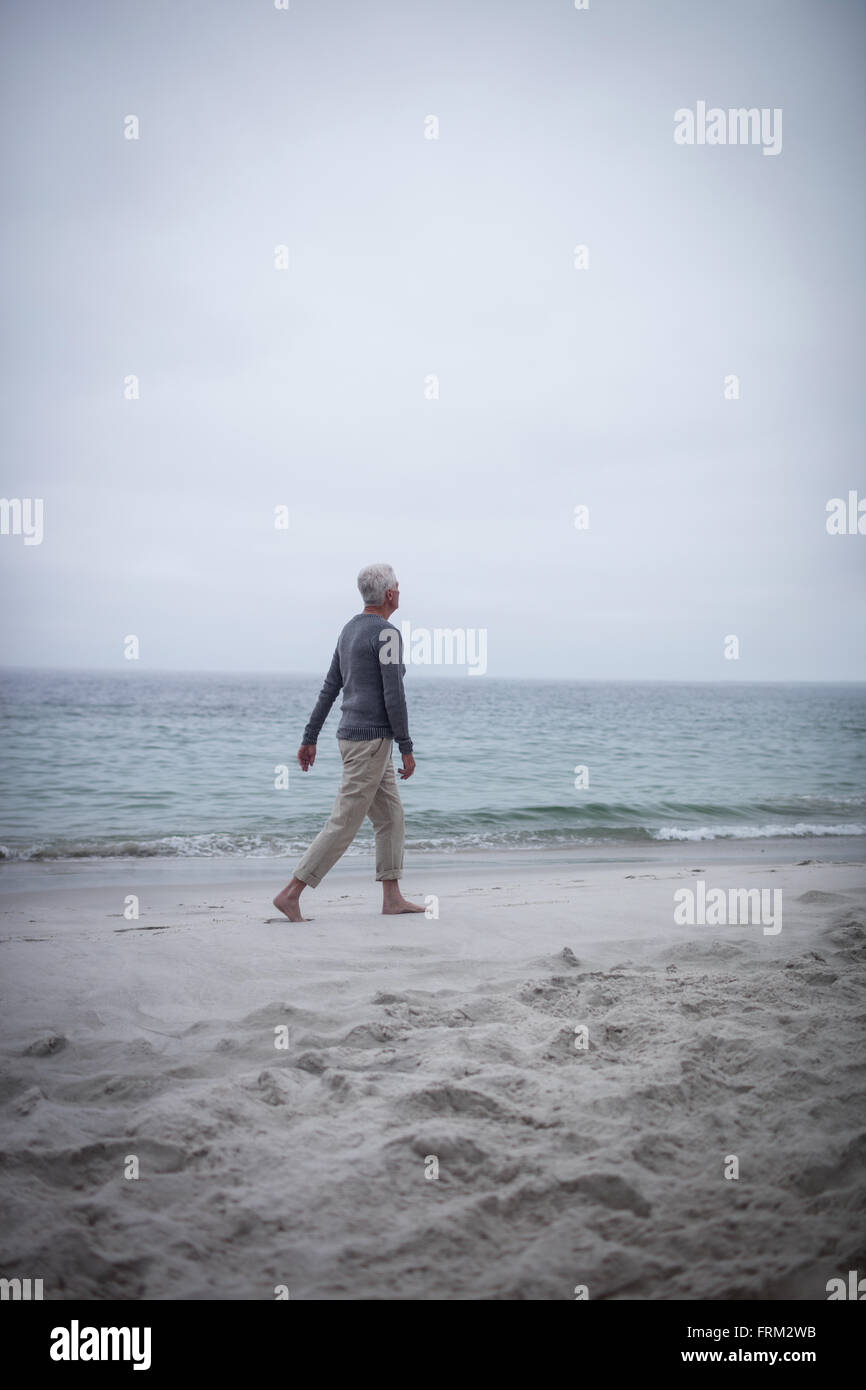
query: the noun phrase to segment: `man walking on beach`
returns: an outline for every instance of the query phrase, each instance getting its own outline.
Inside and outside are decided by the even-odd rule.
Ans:
[[[357,584],[366,607],[343,627],[326,677],[296,757],[304,772],[314,764],[318,734],[341,688],[344,693],[337,736],[343,764],[342,782],[330,818],[299,863],[290,882],[272,902],[291,921],[303,921],[298,901],[305,886],[316,887],[352,841],[367,814],[375,830],[377,880],[383,884],[383,914],[426,911],[402,897],[398,883],[403,867],[404,815],[391,759],[394,738],[402,755],[401,779],[408,779],[415,769],[403,683],[402,636],[388,620],[399,604],[399,586],[392,567],[377,563],[362,569]]]

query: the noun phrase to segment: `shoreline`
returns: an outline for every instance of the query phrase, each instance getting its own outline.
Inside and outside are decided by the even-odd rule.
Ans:
[[[449,851],[407,851],[403,881],[409,890],[413,879],[445,874],[451,869],[474,874],[551,869],[648,864],[691,869],[703,861],[713,864],[866,864],[866,836],[825,836],[654,842],[638,845],[623,843],[575,847],[571,846],[510,849],[468,849]],[[0,862],[0,914],[4,899],[33,892],[116,885],[144,886],[274,883],[274,892],[287,880],[298,858],[221,856],[119,857]],[[323,883],[357,879],[375,886],[373,849],[367,853],[344,857],[332,868]]]

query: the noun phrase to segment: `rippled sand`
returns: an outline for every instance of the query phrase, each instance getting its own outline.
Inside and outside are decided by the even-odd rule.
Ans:
[[[124,888],[70,888],[4,896],[2,1063],[2,1275],[43,1278],[46,1298],[272,1299],[281,1285],[296,1299],[572,1299],[578,1284],[594,1299],[824,1299],[827,1278],[866,1265],[863,1213],[866,1202],[866,869],[854,863],[711,863],[680,848],[656,864],[584,866],[567,856],[541,868],[493,857],[476,867],[413,866],[403,883],[407,896],[438,895],[440,917],[382,918],[369,876],[350,865],[302,900],[315,920],[301,927],[274,920],[266,884],[142,888],[139,921],[123,919]],[[784,930],[765,936],[760,926],[676,927],[672,893],[700,875],[711,885],[783,889]],[[732,1155],[739,1161],[738,1180],[724,1178]]]

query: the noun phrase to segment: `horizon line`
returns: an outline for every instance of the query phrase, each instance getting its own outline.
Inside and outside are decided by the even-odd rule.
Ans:
[[[756,677],[750,678],[718,677],[574,676],[521,676],[509,675],[491,676],[485,671],[483,676],[490,680],[524,682],[567,682],[593,684],[635,683],[658,684],[794,685],[866,685],[866,677],[836,677],[814,678],[792,677]],[[324,678],[320,672],[293,671],[270,669],[252,669],[149,667],[138,667],[138,674],[201,676],[249,676],[320,680]],[[119,666],[104,667],[0,665],[0,673],[13,672],[108,675],[134,669],[134,662]],[[426,679],[468,679],[468,669],[455,668],[453,674],[434,677],[427,673]],[[413,669],[425,679],[423,666],[414,667],[407,662],[407,673]]]

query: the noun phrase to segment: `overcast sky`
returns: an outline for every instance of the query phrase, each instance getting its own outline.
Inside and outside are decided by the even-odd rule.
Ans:
[[[864,4],[770,0],[592,0],[584,12],[564,0],[295,0],[285,13],[266,0],[173,0],[23,3],[3,5],[4,315],[2,496],[44,498],[43,543],[0,535],[5,665],[124,667],[123,638],[135,633],[147,668],[324,672],[341,625],[361,607],[354,578],[366,562],[392,562],[402,587],[398,620],[416,627],[486,629],[490,676],[693,679],[866,679],[866,535],[827,535],[827,500],[866,492],[863,438]],[[675,110],[706,106],[781,109],[782,147],[674,143]],[[739,637],[740,660],[724,659],[726,636]],[[589,507],[589,529],[574,529],[575,506]],[[124,399],[124,380],[139,377],[140,400]],[[289,507],[289,530],[273,528],[277,505]],[[739,399],[725,399],[725,377],[739,377]],[[141,123],[137,141],[123,137],[129,115]],[[575,246],[588,247],[588,268],[575,269]],[[277,246],[288,246],[288,270],[274,267]],[[438,377],[439,399],[424,396],[428,376]]]

